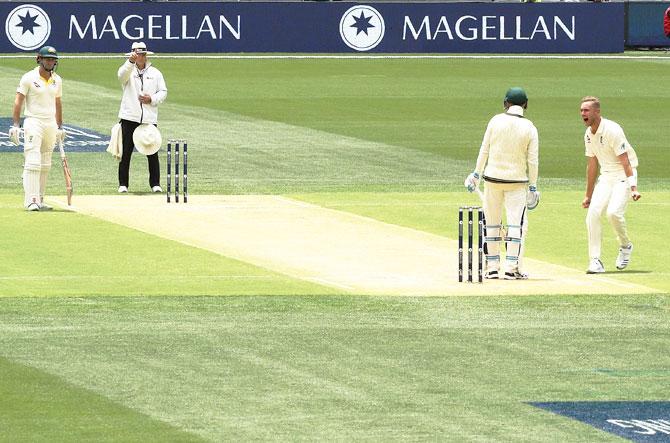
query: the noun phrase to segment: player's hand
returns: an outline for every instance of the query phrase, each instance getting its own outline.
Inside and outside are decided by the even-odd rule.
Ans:
[[[137,58],[137,54],[136,52],[132,52],[129,57],[129,62],[134,64]]]
[[[139,101],[144,104],[151,104],[152,99],[150,95],[146,94],[142,95],[139,95]]]
[[[540,193],[535,185],[530,185],[528,190],[527,197],[527,207],[530,211],[531,210],[535,209],[539,204],[540,200]]]
[[[469,174],[465,180],[463,185],[467,188],[468,192],[473,192],[478,188],[479,184],[479,176],[476,172],[472,172],[474,173]]]
[[[8,132],[9,140],[16,145],[20,145],[20,139],[19,141],[20,136],[21,128],[17,126],[11,126]]]
[[[591,200],[591,198],[589,197],[585,197],[582,203],[582,207],[585,208],[589,208]]]
[[[631,198],[634,200],[632,201],[637,201],[641,198],[641,194],[636,190],[632,190],[631,193]]]
[[[64,141],[66,137],[66,133],[64,129],[63,128],[59,128],[57,129],[56,140],[58,143],[62,143]]]

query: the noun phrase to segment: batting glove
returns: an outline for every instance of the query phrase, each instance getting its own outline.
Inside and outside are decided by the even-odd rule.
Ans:
[[[66,133],[64,129],[59,127],[57,130],[56,139],[58,143],[62,143],[64,141],[66,137]]]
[[[11,126],[8,133],[9,136],[9,140],[16,145],[20,145],[20,139],[19,141],[20,136],[21,128],[17,126]]]
[[[530,185],[528,190],[527,197],[527,207],[530,211],[531,210],[535,209],[539,204],[540,200],[540,193],[535,185]]]
[[[476,188],[477,189],[479,185],[479,181],[480,177],[478,173],[474,172],[470,174],[469,174],[465,180],[463,185],[467,188],[468,192],[474,192]]]

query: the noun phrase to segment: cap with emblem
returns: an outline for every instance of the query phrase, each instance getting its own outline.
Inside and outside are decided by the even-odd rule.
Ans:
[[[46,46],[41,48],[38,52],[38,56],[44,58],[53,58],[57,59],[59,58],[57,52],[55,48],[51,46]]]
[[[124,54],[128,56],[134,53],[141,54],[145,54],[150,55],[155,53],[147,50],[147,45],[143,42],[134,42],[131,47],[131,52]]]
[[[522,105],[528,101],[527,95],[523,89],[519,87],[513,87],[507,90],[505,97],[505,101],[512,105]]]

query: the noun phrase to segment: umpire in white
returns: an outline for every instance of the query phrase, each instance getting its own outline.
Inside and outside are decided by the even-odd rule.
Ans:
[[[619,243],[619,251],[615,264],[617,269],[622,270],[629,264],[634,244],[629,239],[624,215],[629,200],[638,201],[641,196],[637,188],[637,176],[638,158],[633,148],[627,140],[623,130],[616,122],[600,117],[600,102],[597,97],[587,96],[581,100],[580,113],[586,128],[584,138],[586,155],[588,159],[587,168],[586,194],[581,206],[588,209],[586,220],[588,235],[588,245],[590,260],[586,273],[595,274],[606,272],[600,259],[602,234],[601,217],[604,212],[616,232]]]
[[[480,175],[486,183],[484,191],[483,204],[486,223],[486,267],[485,278],[498,279],[501,273],[500,244],[503,240],[502,212],[505,207],[507,227],[506,248],[505,279],[513,280],[529,278],[521,269],[524,241],[527,228],[527,209],[534,209],[539,202],[539,193],[537,189],[539,154],[538,132],[532,122],[524,117],[524,111],[527,107],[528,101],[525,91],[518,87],[508,89],[503,103],[505,112],[494,116],[489,122],[481,146],[475,169],[465,180],[465,185],[471,193],[479,186]]]
[[[134,147],[133,132],[142,123],[157,125],[158,121],[158,105],[164,102],[167,96],[167,88],[162,73],[147,61],[147,55],[153,54],[143,42],[136,42],[132,44],[131,51],[127,54],[129,57],[118,70],[118,78],[123,88],[123,94],[118,117],[120,118],[123,146],[123,151],[118,170],[119,193],[128,193],[130,162]],[[149,182],[152,192],[162,192],[160,185],[160,176],[159,153],[148,155]]]

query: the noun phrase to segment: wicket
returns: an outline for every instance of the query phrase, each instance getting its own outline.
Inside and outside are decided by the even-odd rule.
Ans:
[[[167,203],[171,202],[172,169],[172,147],[174,147],[174,158],[175,162],[174,185],[175,185],[174,196],[175,203],[179,203],[179,187],[180,181],[179,177],[180,173],[180,147],[182,148],[183,156],[183,202],[187,203],[188,199],[187,180],[187,141],[182,139],[169,139],[167,145]]]
[[[468,256],[467,258],[468,272],[467,282],[473,282],[473,265],[474,221],[474,212],[477,212],[478,265],[477,267],[479,284],[483,282],[483,252],[484,223],[485,223],[483,211],[482,207],[472,206],[463,206],[459,208],[458,245],[458,250],[459,282],[463,282],[464,276],[463,244],[464,226],[464,211],[468,211],[468,217],[467,221],[468,227]]]

